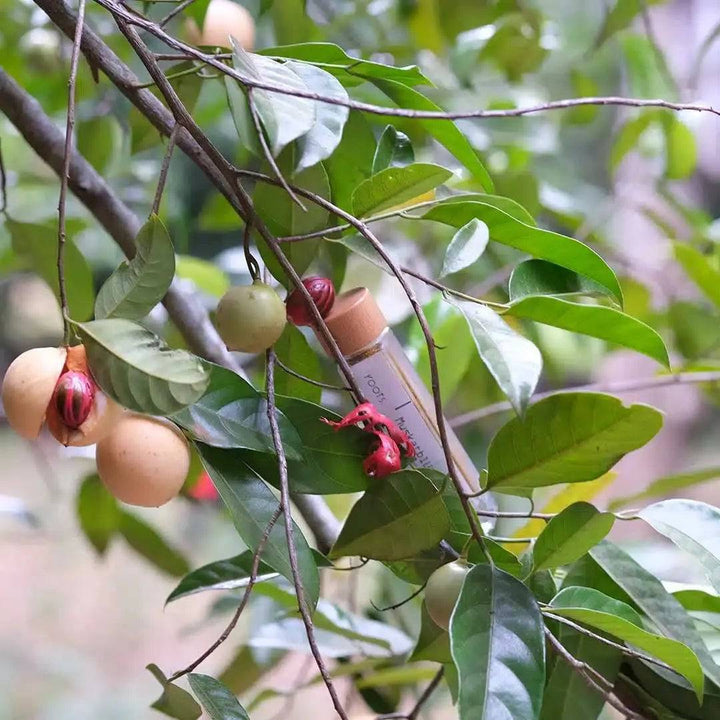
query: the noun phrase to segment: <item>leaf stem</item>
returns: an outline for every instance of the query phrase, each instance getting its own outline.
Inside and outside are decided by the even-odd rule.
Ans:
[[[179,129],[179,126],[176,122],[169,136],[166,150],[161,167],[157,186],[150,214],[151,217],[159,214],[160,205],[165,186],[169,168]]]
[[[7,179],[2,150],[2,143],[0,138],[0,214],[6,215],[7,211]]]

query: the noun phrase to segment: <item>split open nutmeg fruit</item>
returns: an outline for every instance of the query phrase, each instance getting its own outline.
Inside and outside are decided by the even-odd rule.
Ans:
[[[111,431],[124,411],[122,407],[104,394],[97,386],[89,370],[84,345],[70,347],[45,347],[28,350],[15,359],[6,372],[2,386],[2,402],[10,426],[20,435],[28,439],[36,439],[45,423],[55,439],[67,446],[83,446],[96,443]]]

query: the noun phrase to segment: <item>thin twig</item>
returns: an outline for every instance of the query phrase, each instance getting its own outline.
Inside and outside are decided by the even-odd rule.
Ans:
[[[376,716],[376,720],[416,720],[425,705],[441,681],[444,675],[444,669],[442,666],[423,692],[411,711],[407,714],[401,713],[389,713]]]
[[[426,588],[427,582],[425,582],[415,591],[410,595],[401,601],[395,604],[388,606],[382,608],[375,605],[375,603],[371,600],[371,604],[374,609],[379,612],[384,612],[394,610],[399,608],[406,604],[412,600],[416,597]]]
[[[243,234],[243,251],[247,266],[253,282],[258,281],[260,277],[260,267],[257,260],[253,255],[250,246],[250,240],[252,227],[251,223],[246,221]]]
[[[338,105],[377,115],[418,119],[483,119],[516,117],[548,111],[567,109],[590,105],[607,106],[656,107],[679,111],[709,112],[720,117],[720,110],[710,105],[698,103],[678,103],[660,99],[633,98],[616,96],[598,96],[563,99],[531,106],[507,109],[455,111],[428,111],[386,107],[277,85],[253,78],[249,78],[218,59],[172,37],[152,21],[111,0],[95,0],[98,4],[109,10],[116,16],[131,24],[139,26],[162,41],[169,47],[202,61],[236,80],[245,86],[291,96],[305,98],[329,104]]]
[[[264,132],[261,121],[253,95],[252,88],[248,88],[247,93],[248,106],[260,145],[266,160],[285,191],[296,205],[301,208],[306,213],[307,209],[290,187],[287,182],[282,173],[268,145]]]
[[[327,383],[312,379],[294,370],[288,366],[278,357],[276,360],[277,365],[285,372],[307,383],[321,388],[338,391],[352,392],[351,388],[344,386]]]
[[[688,384],[698,384],[714,382],[720,382],[720,371],[706,371],[671,374],[608,382],[593,383],[548,391],[536,394],[531,400],[533,404],[559,393],[582,392],[620,393],[652,389],[660,387]],[[513,409],[508,401],[502,401],[463,414],[450,419],[451,428],[461,427],[477,420]]]
[[[552,513],[544,513],[524,512],[520,511],[516,512],[510,511],[499,511],[476,509],[477,515],[507,519],[536,519],[549,520],[555,517],[556,514]],[[472,495],[468,495],[468,497],[472,497]]]
[[[158,22],[158,26],[162,28],[168,23],[176,16],[182,12],[188,7],[193,4],[197,0],[184,0],[178,4],[178,6],[171,11],[164,17]]]
[[[306,631],[309,646],[314,657],[319,671],[327,688],[336,711],[342,720],[349,720],[339,698],[324,660],[316,641],[312,618],[305,595],[305,591],[299,571],[290,501],[290,495],[287,462],[278,424],[275,391],[274,371],[275,367],[275,353],[271,348],[267,352],[266,375],[267,412],[273,443],[277,454],[280,483],[281,505],[284,516],[288,554],[298,606]]]
[[[68,95],[63,167],[60,180],[60,192],[58,206],[58,233],[57,264],[59,296],[64,328],[63,340],[65,345],[69,345],[70,335],[70,320],[68,307],[64,267],[64,260],[66,240],[66,206],[75,119],[75,93],[81,41],[84,21],[86,0],[79,0],[78,11],[78,17],[72,51],[68,84]]]
[[[251,592],[257,581],[261,556],[272,530],[283,510],[279,504],[265,527],[253,556],[250,575],[239,605],[229,623],[223,632],[214,643],[195,660],[182,670],[175,673],[171,676],[168,682],[173,682],[191,672],[213,653],[227,639],[234,629],[249,600]]]
[[[0,138],[0,213],[6,214],[7,206],[7,180],[6,173],[2,151],[2,143]]]
[[[668,670],[673,670],[667,664],[651,656],[634,650],[622,644],[613,641],[600,635],[565,617],[552,613],[552,606],[542,612],[547,617],[563,624],[582,634],[592,638],[608,646],[619,650],[626,656],[651,663]]]
[[[169,168],[176,140],[179,127],[176,123],[169,137],[166,150],[161,167],[157,186],[150,215],[158,215],[161,201],[165,186]]]
[[[646,718],[627,707],[613,694],[611,684],[591,666],[578,660],[570,653],[566,649],[546,627],[544,631],[550,644],[557,655],[582,677],[589,686],[603,697],[605,701],[629,720],[646,720]]]

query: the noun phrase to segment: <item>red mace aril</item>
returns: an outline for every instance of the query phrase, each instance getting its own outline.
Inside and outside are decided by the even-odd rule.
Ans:
[[[61,375],[55,388],[52,401],[61,419],[66,426],[73,429],[79,428],[88,417],[92,408],[96,390],[94,382],[83,372],[69,371]]]
[[[369,401],[358,405],[338,422],[331,421],[325,418],[319,418],[325,423],[337,430],[354,425],[359,426],[365,431],[376,433],[386,429],[390,437],[406,457],[411,458],[415,457],[415,448],[407,433],[403,430],[392,420],[378,411],[376,407]]]
[[[335,291],[332,281],[328,278],[317,276],[302,279],[302,283],[315,302],[320,314],[324,318],[329,313],[333,306],[335,299]],[[288,296],[286,300],[287,318],[297,326],[312,326],[316,324],[309,305],[297,287]]]
[[[214,501],[218,500],[220,496],[209,475],[206,471],[203,471],[194,485],[188,490],[187,494],[192,498],[199,501]]]
[[[401,469],[401,460],[400,451],[396,443],[390,436],[380,432],[375,432],[377,440],[374,444],[371,454],[363,461],[363,469],[369,477],[378,478],[383,478]]]

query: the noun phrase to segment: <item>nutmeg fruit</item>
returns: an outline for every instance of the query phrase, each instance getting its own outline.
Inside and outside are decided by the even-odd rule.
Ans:
[[[117,423],[112,432],[98,442],[96,456],[98,474],[109,491],[118,499],[128,504],[150,507],[160,506],[179,494],[189,470],[191,457],[187,440],[176,426],[165,419],[140,415],[128,412]]]
[[[198,45],[228,48],[232,47],[229,39],[231,35],[242,48],[248,51],[252,51],[254,47],[255,31],[255,24],[251,15],[244,6],[232,0],[211,0],[207,8],[201,32],[193,20],[188,22],[188,34],[191,42]]]
[[[302,280],[303,285],[314,300],[320,314],[324,318],[332,309],[335,299],[335,289],[331,280],[327,278],[318,276],[312,276]],[[308,303],[297,287],[288,295],[286,302],[287,318],[297,326],[312,326],[316,324]]]

